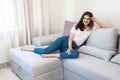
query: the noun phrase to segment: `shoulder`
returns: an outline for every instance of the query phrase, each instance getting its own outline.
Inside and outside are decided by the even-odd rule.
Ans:
[[[92,31],[96,29],[98,28],[94,26],[91,28],[88,26],[86,30],[88,31]]]
[[[76,29],[76,24],[74,24],[71,29]]]
[[[95,30],[99,28],[100,27],[93,26],[92,30]]]
[[[71,27],[74,27],[75,28],[77,24],[75,24]]]
[[[76,31],[76,24],[72,26],[74,27],[71,28],[71,33],[75,33]]]

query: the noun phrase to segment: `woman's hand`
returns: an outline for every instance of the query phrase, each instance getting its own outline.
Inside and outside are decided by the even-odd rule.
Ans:
[[[109,28],[104,24],[102,23],[93,16],[92,18],[91,16],[91,20],[99,25],[99,28]]]
[[[68,50],[66,51],[68,55],[72,53],[70,52],[74,49],[71,48],[68,48]]]
[[[90,18],[92,19],[91,20],[94,22],[98,21],[97,20],[94,16]]]

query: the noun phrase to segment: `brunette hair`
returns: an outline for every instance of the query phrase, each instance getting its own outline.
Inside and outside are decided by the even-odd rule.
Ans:
[[[93,17],[93,14],[91,12],[87,11],[85,12],[84,12],[80,20],[76,25],[77,26],[75,26],[77,31],[78,27],[81,31],[84,31],[84,28],[83,19],[85,15],[88,15],[90,18]],[[90,23],[88,25],[89,28],[92,29],[94,25],[94,22],[90,19]]]

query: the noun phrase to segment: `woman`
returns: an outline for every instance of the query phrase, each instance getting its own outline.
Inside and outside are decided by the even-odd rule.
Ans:
[[[85,12],[82,16],[80,20],[77,24],[72,27],[71,32],[69,36],[65,36],[61,37],[58,38],[54,41],[46,48],[34,48],[26,47],[22,47],[21,50],[32,51],[38,54],[43,55],[41,56],[45,58],[48,57],[55,57],[63,59],[73,58],[77,58],[79,56],[79,52],[77,50],[78,46],[80,46],[89,36],[92,31],[96,29],[94,26],[94,22],[98,24],[99,26],[99,28],[105,28],[106,26],[99,21],[94,17],[92,13],[87,11],[88,12]],[[60,50],[60,53],[54,54],[52,53],[58,50]]]

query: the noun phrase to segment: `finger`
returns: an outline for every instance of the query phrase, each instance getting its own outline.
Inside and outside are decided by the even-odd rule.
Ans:
[[[71,54],[71,50],[70,52],[69,50],[68,55]]]

